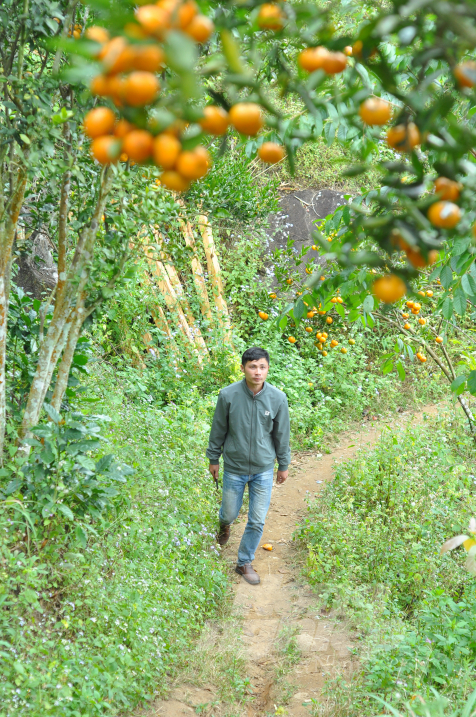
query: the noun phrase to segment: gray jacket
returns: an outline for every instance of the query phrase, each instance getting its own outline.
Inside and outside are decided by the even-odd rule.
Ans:
[[[256,395],[249,389],[244,379],[225,388],[220,391],[215,411],[206,454],[212,464],[218,464],[220,457],[223,453],[225,471],[241,475],[251,475],[273,469],[276,456],[278,460],[279,470],[286,470],[290,461],[290,449],[289,445],[290,429],[289,409],[286,395],[280,390],[265,382],[262,390]]]

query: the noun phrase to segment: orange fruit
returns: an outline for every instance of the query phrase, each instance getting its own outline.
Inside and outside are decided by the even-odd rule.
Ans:
[[[307,318],[314,318],[312,317],[316,314],[315,313],[314,311],[308,311],[307,314]]]
[[[435,250],[430,250],[426,259],[420,251],[415,250],[408,248],[406,252],[407,259],[411,265],[415,268],[423,268],[436,262],[438,258],[438,252]]]
[[[474,87],[476,84],[476,62],[471,60],[460,63],[456,66],[454,70],[454,74],[457,81],[460,86],[467,87]]]
[[[181,143],[175,136],[163,133],[157,136],[154,141],[153,154],[154,162],[165,170],[172,169],[176,163],[181,150]]]
[[[176,165],[177,171],[188,180],[194,180],[199,179],[206,175],[211,165],[211,159],[209,153],[204,147],[198,146],[192,151],[184,151],[179,154]]]
[[[330,346],[333,347],[337,346],[338,345],[338,341],[334,339],[330,342]]]
[[[345,54],[341,52],[328,52],[327,56],[324,58],[322,68],[327,74],[332,75],[340,73],[346,68],[347,64],[347,58]]]
[[[263,320],[267,320],[269,318],[267,313],[262,311],[261,310],[258,314],[261,319]]]
[[[407,322],[406,322],[403,327],[405,330],[409,330],[411,327],[411,325]]]
[[[386,101],[379,98],[369,97],[359,106],[359,114],[362,120],[368,125],[383,125],[388,123],[392,115],[392,106]]]
[[[441,336],[437,336],[435,339],[436,342],[441,344],[442,342],[443,344],[443,338]]]
[[[297,341],[296,340],[295,337],[291,336],[289,336],[288,339],[289,342],[293,344]]]
[[[313,330],[312,327],[308,327],[310,326],[306,327],[305,326],[305,331],[309,333],[312,333]]]
[[[348,57],[353,55],[353,53],[352,46],[346,46],[343,51],[346,56]]]
[[[122,117],[115,126],[114,131],[115,136],[123,139],[128,133],[135,129],[134,125]]]
[[[258,155],[262,161],[268,164],[276,164],[284,158],[286,154],[284,147],[274,142],[264,142],[258,150]]]
[[[431,297],[429,298],[433,297],[433,291],[429,290],[426,292],[426,296]]]
[[[188,26],[197,14],[198,8],[194,0],[187,0],[178,7],[177,16],[178,23],[178,27],[183,30]]]
[[[160,177],[161,184],[172,191],[181,192],[188,190],[190,186],[190,182],[177,172],[172,170],[164,171]]]
[[[373,294],[384,303],[394,303],[404,296],[406,289],[405,283],[401,278],[394,274],[389,274],[378,279],[373,283],[372,290]]]
[[[423,326],[426,324],[426,320],[424,318],[420,318],[418,321],[419,324]]]
[[[421,304],[419,303],[414,303],[412,310],[419,311],[421,308]]]
[[[109,93],[109,84],[108,79],[103,75],[101,74],[94,77],[91,81],[90,86],[90,90],[92,95],[101,96],[107,96]]]
[[[198,121],[204,132],[218,136],[225,134],[227,132],[229,121],[228,113],[221,107],[212,105],[210,105],[203,108],[204,118]]]
[[[110,96],[116,106],[121,107],[123,106],[124,95],[125,89],[125,80],[124,76],[120,75],[114,75],[108,79],[108,96]]]
[[[324,355],[324,357],[328,355],[328,352],[324,350],[321,351],[323,357]]]
[[[354,339],[352,339],[352,338],[348,340],[348,343],[351,345],[355,345],[355,343],[356,343]]]
[[[293,281],[291,278],[287,278],[289,279],[286,279],[286,283],[289,285],[292,285]]]
[[[416,355],[416,356],[422,363],[426,362],[427,358],[422,354],[419,351]]]
[[[337,299],[336,297],[332,297],[331,299],[331,303],[337,303]]]
[[[127,72],[132,68],[132,64],[134,52],[132,48],[123,37],[115,37],[104,45],[98,55],[98,58],[102,60],[107,74],[116,74],[120,72]]]
[[[255,136],[262,128],[264,123],[261,108],[258,104],[244,102],[235,104],[230,110],[229,115],[230,120],[235,129],[241,133],[248,136]]]
[[[427,215],[429,220],[434,226],[442,228],[454,228],[461,218],[461,210],[457,205],[449,201],[438,201],[431,205]]]
[[[414,302],[411,300],[410,300],[406,302],[406,306],[410,308],[412,308],[414,306]]]
[[[273,292],[269,294],[269,297],[272,299],[276,299],[277,297],[276,293]]]
[[[404,311],[401,316],[403,317],[401,318],[407,319],[409,318],[409,314],[408,313],[404,313]]]
[[[308,72],[313,72],[319,69],[323,69],[324,60],[330,52],[325,47],[317,46],[318,47],[307,48],[300,53],[298,59],[298,63],[302,69]]]
[[[207,42],[211,36],[214,30],[214,24],[209,18],[203,15],[196,15],[188,25],[184,28],[184,32],[198,43],[203,44]]]
[[[116,119],[114,112],[110,109],[105,107],[98,107],[89,111],[85,117],[83,123],[84,132],[89,137],[93,139],[105,135],[112,134]]]
[[[147,34],[141,26],[135,22],[127,22],[124,26],[124,31],[127,36],[128,37],[135,40],[145,40],[148,36]]]
[[[342,297],[339,296],[337,297],[336,298],[337,303],[342,304],[345,302],[343,301]]]
[[[268,551],[272,551],[273,550],[273,546],[271,544],[267,543],[262,545],[262,548]]]
[[[127,162],[128,160],[129,159],[127,154],[123,153],[121,153],[119,159],[119,161],[123,162]]]
[[[341,353],[346,354],[347,352],[347,348],[343,347],[340,349]]]
[[[151,4],[141,6],[136,9],[135,14],[137,20],[144,31],[150,35],[151,35],[161,38],[168,27],[170,23],[170,16],[163,8]]]
[[[282,29],[284,22],[284,16],[279,6],[273,3],[265,3],[260,6],[259,13],[257,19],[257,23],[260,29],[274,30],[276,31]]]
[[[332,317],[328,316],[326,319],[326,323],[329,324],[333,323],[333,321]]]
[[[127,133],[123,141],[123,150],[131,160],[140,163],[146,161],[151,156],[153,149],[154,138],[147,130],[136,129]]]
[[[407,125],[400,124],[391,128],[387,131],[387,144],[392,148],[398,151],[411,152],[414,148],[420,144],[420,133],[417,126],[412,121]]]
[[[117,162],[121,152],[121,141],[111,135],[104,135],[95,138],[91,144],[91,154],[99,163],[104,165]]]
[[[87,28],[85,32],[85,37],[90,40],[101,44],[105,44],[109,39],[109,32],[105,28],[98,26],[92,26]]]
[[[448,200],[454,202],[458,200],[460,193],[461,185],[457,182],[449,179],[445,177],[438,177],[434,183],[435,191],[439,196],[440,200]]]
[[[142,106],[149,104],[155,99],[160,89],[160,84],[156,76],[150,72],[140,71],[133,71],[124,81],[124,100],[127,104],[135,107]]]
[[[133,69],[142,71],[153,72],[153,73],[157,72],[163,68],[165,64],[165,53],[159,45],[147,44],[149,45],[138,45],[134,47],[134,51],[132,65]]]

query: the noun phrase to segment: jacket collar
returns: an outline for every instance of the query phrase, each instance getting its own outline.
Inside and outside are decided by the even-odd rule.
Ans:
[[[259,393],[255,395],[251,389],[247,386],[246,380],[244,377],[241,382],[244,390],[251,398],[254,398],[258,396],[263,394],[263,393],[266,389],[267,385],[266,381],[264,382],[263,387]]]

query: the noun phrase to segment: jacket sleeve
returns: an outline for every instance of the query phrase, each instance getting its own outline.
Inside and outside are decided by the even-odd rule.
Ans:
[[[291,460],[290,445],[290,423],[288,403],[285,396],[274,419],[273,429],[272,433],[276,454],[278,461],[278,470],[286,471]]]
[[[222,453],[224,444],[228,430],[228,414],[229,406],[221,392],[218,397],[209,438],[209,442],[206,454],[209,459],[211,465],[219,464],[219,460]]]

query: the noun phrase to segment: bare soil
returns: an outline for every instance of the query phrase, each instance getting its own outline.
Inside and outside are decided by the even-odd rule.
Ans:
[[[285,713],[291,717],[309,717],[311,708],[322,699],[322,689],[327,678],[339,674],[347,677],[358,667],[352,652],[351,634],[346,628],[345,621],[339,623],[320,606],[317,596],[300,576],[304,555],[293,539],[293,533],[305,516],[307,499],[317,497],[325,482],[332,480],[336,464],[353,458],[359,449],[373,446],[389,421],[374,422],[371,418],[342,436],[337,447],[330,454],[300,453],[291,463],[289,479],[281,486],[275,486],[261,544],[269,543],[274,546],[271,552],[258,548],[254,565],[262,579],[259,586],[251,586],[234,573],[234,607],[242,617],[242,641],[247,663],[246,671],[251,680],[250,699],[232,711],[217,698],[217,689],[212,685],[181,682],[172,689],[170,699],[158,701],[147,710],[148,717],[181,717],[198,713],[209,716],[236,715],[255,717]],[[287,669],[285,702],[278,667],[282,662],[283,634],[294,635],[294,648],[298,648],[298,662]],[[231,571],[234,567],[237,549],[246,521],[246,514],[233,527],[230,541],[223,551],[223,557],[229,561]],[[427,406],[418,414],[403,412],[391,420],[392,427],[420,419],[423,413],[434,414],[437,407]],[[217,639],[216,651],[220,650],[221,637]]]

